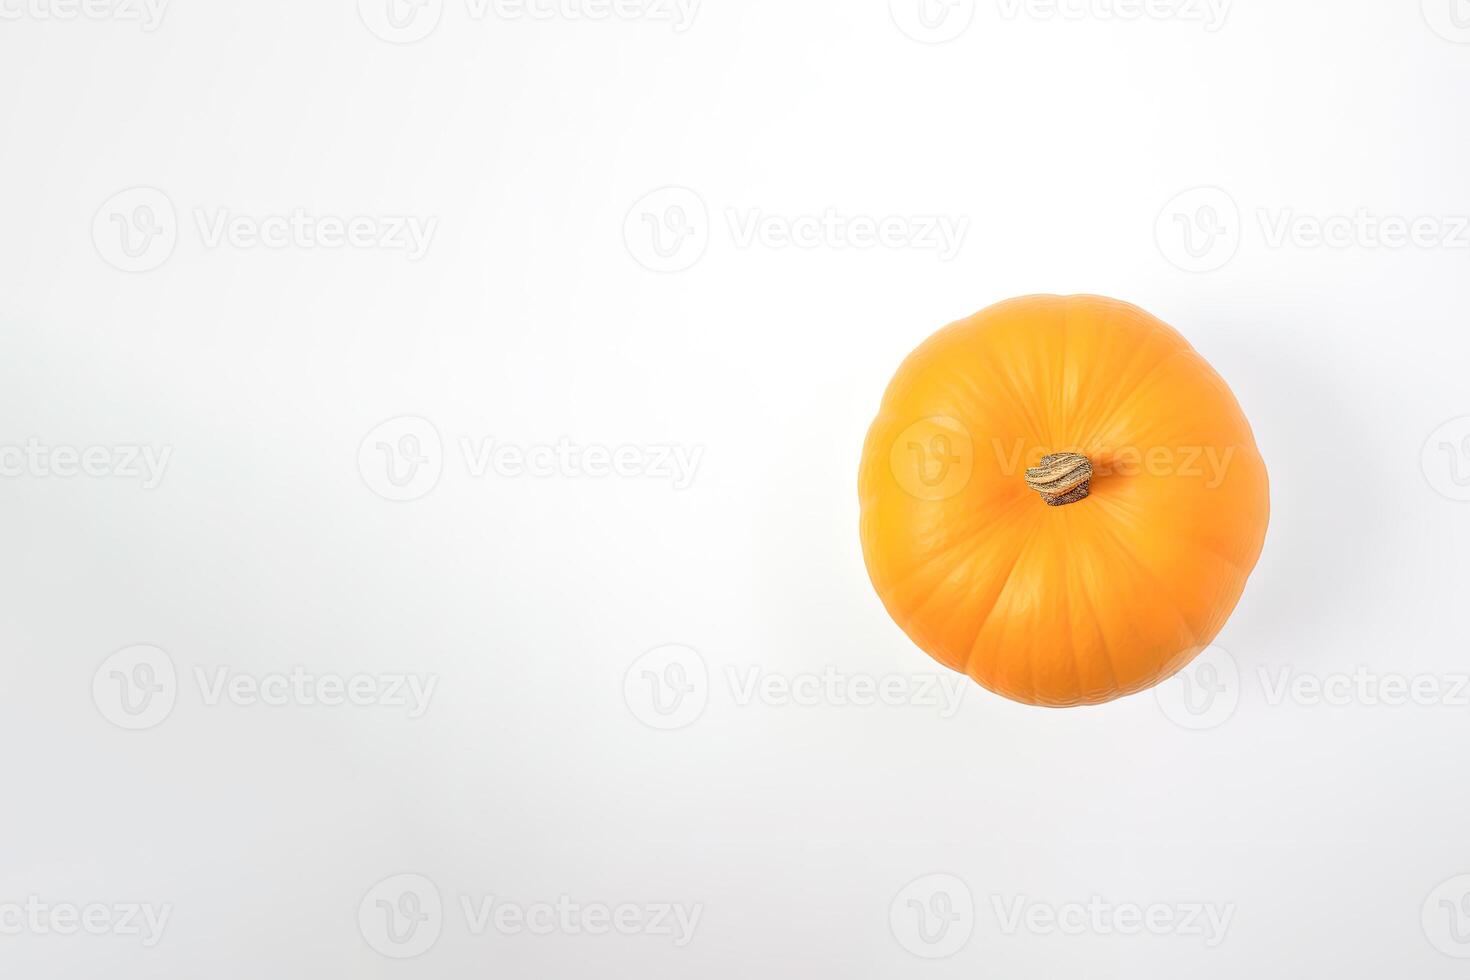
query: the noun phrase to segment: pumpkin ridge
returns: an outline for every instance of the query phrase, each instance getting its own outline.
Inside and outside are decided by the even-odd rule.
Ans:
[[[905,569],[903,574],[889,583],[892,587],[901,589],[911,584],[916,575],[923,571],[923,566],[936,564],[949,557],[952,553],[968,547],[973,547],[974,542],[971,536],[955,535],[956,540],[950,542],[937,552],[927,554],[913,560],[912,567]],[[996,516],[1001,517],[1020,504],[1028,502],[1027,498],[1019,497]],[[986,526],[997,523],[999,519],[986,522]],[[953,567],[946,570],[946,576],[953,573]],[[984,528],[976,528],[976,535]],[[937,591],[937,584],[932,591]],[[922,607],[914,612],[921,611]]]
[[[1063,565],[1062,585],[1059,591],[1063,604],[1064,613],[1062,617],[1062,622],[1072,622],[1071,565]],[[1077,644],[1069,637],[1067,647],[1073,669],[1074,694],[1081,697],[1084,688],[1081,665],[1078,657]],[[1030,654],[1034,661],[1036,650],[1033,644]]]
[[[974,640],[972,641],[970,654],[966,658],[966,673],[973,677],[976,676],[968,669],[973,660],[981,637],[996,607],[1005,594],[1017,567],[1041,527],[1039,522],[1034,524],[1019,547],[996,596],[986,613],[980,617]],[[1034,668],[1032,674],[1033,696],[1035,687]]]
[[[1041,445],[1045,440],[1043,433],[1045,428],[1035,416],[1030,401],[1017,389],[1017,380],[1012,372],[1002,371],[991,375],[1004,390],[1008,407],[1017,418],[1023,422],[1033,445]]]
[[[1079,408],[1079,417],[1100,419],[1100,424],[1094,424],[1080,444],[1086,446],[1095,441],[1111,421],[1122,403],[1131,397],[1136,386],[1157,368],[1157,364],[1147,369],[1136,378],[1132,377],[1138,364],[1156,352],[1146,342],[1135,345],[1124,363],[1113,370],[1114,379],[1108,384],[1100,387],[1106,396]],[[1131,318],[1140,311],[1130,305],[1112,302],[1109,316],[1103,320],[1103,346],[1096,354],[1095,360],[1104,363],[1109,361],[1122,341],[1111,328],[1118,316],[1126,314]],[[1187,340],[1175,333],[1174,337],[1180,344],[1159,355],[1160,362],[1189,347]],[[1079,367],[1086,367],[1089,362],[1079,363]]]
[[[932,585],[913,585],[908,591],[924,596],[912,608],[895,610],[890,608],[890,613],[906,634],[912,636],[909,624],[922,620],[924,613],[939,599],[943,586],[965,570],[962,562],[941,570],[941,574]],[[890,594],[899,593],[909,586],[922,568],[917,568],[900,579],[901,584],[892,584]],[[943,634],[950,623],[964,614],[965,610],[960,607],[952,610],[942,622],[936,632]],[[1017,550],[1011,566],[1011,572],[1023,554],[1026,544],[1030,539],[1029,535]],[[971,653],[955,660],[967,663],[973,652],[973,643]],[[888,607],[888,600],[885,595],[884,604]],[[973,545],[973,541],[968,539],[965,543]],[[946,553],[957,549],[947,548]]]
[[[1106,413],[1099,416],[1100,421],[1094,428],[1094,432],[1091,438],[1097,438],[1097,433],[1107,431],[1113,424],[1115,419],[1127,400],[1139,399],[1147,391],[1147,386],[1155,382],[1160,372],[1176,358],[1182,355],[1191,354],[1203,361],[1193,349],[1187,346],[1173,351],[1161,358],[1136,381],[1125,384],[1120,382],[1115,389],[1115,395]]]
[[[1203,551],[1220,561],[1228,565],[1237,572],[1249,572],[1248,568],[1243,567],[1239,561],[1223,553],[1206,538],[1190,535],[1189,540],[1199,544]],[[1134,518],[1134,512],[1127,510],[1123,504],[1117,498],[1104,495],[1095,497],[1101,504],[1103,508],[1124,516],[1131,520]]]
[[[1062,344],[1058,362],[1059,366],[1058,389],[1055,398],[1059,418],[1056,429],[1049,434],[1054,440],[1059,437],[1065,443],[1067,433],[1071,432],[1069,414],[1072,400],[1067,389],[1067,381],[1071,366],[1069,357],[1071,349],[1070,336],[1073,329],[1073,321],[1072,314],[1075,297],[1067,297],[1062,303]],[[1051,453],[1063,448],[1054,441],[1049,443]]]
[[[886,417],[906,424],[913,421],[911,412],[898,411],[897,405],[914,397],[914,391],[939,381],[951,386],[962,386],[971,404],[950,404],[944,409],[931,405],[924,409],[926,415],[954,414],[949,417],[964,416],[963,425],[980,419],[991,421],[998,415],[1008,412],[1026,424],[1027,434],[1035,445],[1041,443],[1041,434],[1014,377],[1006,372],[999,372],[984,360],[969,358],[970,350],[983,340],[988,328],[975,324],[976,314],[951,323],[926,340],[904,360],[882,395],[877,422]],[[960,369],[945,361],[953,360],[955,350],[961,354],[967,367]],[[983,372],[990,386],[980,385],[976,371]],[[938,350],[944,350],[948,358],[939,356]]]
[[[1044,419],[1037,419],[1031,398],[1024,393],[1023,379],[1018,377],[1007,361],[999,367],[995,364],[978,359],[973,366],[981,371],[1003,390],[1003,400],[1016,416],[1024,422],[1033,445],[1041,445],[1046,441],[1047,429]],[[983,339],[985,334],[994,331],[994,324],[979,327],[971,326],[971,334]],[[963,323],[969,324],[976,318],[972,316]]]
[[[1123,555],[1125,559],[1143,572],[1154,584],[1161,595],[1169,595],[1171,591],[1163,587],[1163,582],[1155,571],[1148,567],[1129,550],[1126,545],[1109,526],[1099,522],[1096,526],[1099,533],[1107,537],[1114,545],[1117,551]],[[1168,606],[1190,637],[1191,645],[1197,645],[1199,638],[1192,626],[1185,618],[1180,609],[1171,603]]]
[[[1086,581],[1081,581],[1078,586],[1090,616],[1090,620],[1098,637],[1104,653],[1104,660],[1108,667],[1112,681],[1111,690],[1115,692],[1119,690],[1121,685],[1114,656],[1112,650],[1112,645],[1102,627],[1101,622],[1096,613],[1097,605],[1086,585]]]
[[[952,376],[948,382],[963,386],[965,394],[973,403],[966,406],[966,419],[971,422],[981,419],[991,422],[997,417],[1008,413],[1024,423],[1034,444],[1040,444],[1040,434],[1028,412],[1016,412],[1016,405],[1022,401],[1021,396],[1015,389],[1011,379],[1003,377],[999,378],[986,366],[986,376],[993,381],[989,388],[979,383],[979,379],[969,372]]]

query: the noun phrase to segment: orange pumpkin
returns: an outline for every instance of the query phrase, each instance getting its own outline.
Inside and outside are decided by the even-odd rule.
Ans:
[[[936,332],[906,359],[887,389],[864,446],[859,477],[861,542],[868,573],[888,612],[909,637],[936,660],[1013,700],[1050,707],[1103,702],[1148,688],[1179,670],[1212,641],[1237,603],[1263,545],[1269,510],[1267,473],[1247,421],[1229,387],[1177,331],[1135,306],[1097,296],[1028,296],[1001,303]]]

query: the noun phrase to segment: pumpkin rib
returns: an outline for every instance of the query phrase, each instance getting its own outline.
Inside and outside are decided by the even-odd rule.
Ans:
[[[908,613],[909,622],[916,619],[940,598],[945,585],[954,581],[965,570],[962,563],[949,568],[944,576],[935,585],[928,589],[926,597]],[[936,632],[943,634],[948,634],[948,627],[965,612],[963,607],[956,605],[940,623],[940,627]],[[1018,557],[1022,552],[1018,550]]]
[[[907,587],[913,578],[925,570],[924,566],[933,564],[966,547],[968,535],[957,535],[937,552],[911,554],[897,574],[876,575],[878,570],[871,562],[867,562],[870,577],[880,589],[887,587],[901,589]],[[886,477],[873,475],[866,466],[860,480],[864,492],[860,495],[860,504],[864,512],[863,524],[868,523],[868,516],[875,516],[882,492],[874,485]],[[990,526],[1002,519],[1003,513],[990,516],[977,530]],[[976,507],[976,513],[985,513],[984,509]],[[873,453],[867,458],[876,460],[877,454]],[[882,583],[876,580],[881,577]]]
[[[965,570],[962,562],[947,565],[938,579],[932,585],[913,587],[911,591],[924,593],[924,597],[905,613],[897,613],[890,609],[890,613],[906,634],[912,638],[916,630],[908,624],[917,619],[940,598],[945,585],[953,580]],[[956,607],[941,623],[941,628],[935,631],[941,634],[948,633],[947,627],[966,611],[961,607]],[[1028,541],[1022,541],[1016,550],[1011,567],[1013,572],[1015,564],[1024,553]],[[896,586],[888,591],[890,595],[903,590]],[[905,586],[913,578],[911,574],[905,577]],[[974,540],[970,539],[963,543],[972,544]],[[951,548],[946,551],[951,552],[958,549]],[[1001,594],[997,592],[997,602]],[[1001,592],[1005,586],[1003,582]]]
[[[1142,378],[1128,386],[1126,390],[1119,386],[1123,397],[1116,400],[1108,415],[1102,416],[1099,424],[1094,427],[1099,431],[1105,431],[1112,426],[1126,399],[1142,399],[1148,390],[1147,386],[1156,382],[1160,372],[1176,358],[1182,355],[1193,354],[1198,357],[1191,347],[1176,350],[1164,356],[1151,367]]]
[[[1190,540],[1200,544],[1207,554],[1225,563],[1238,572],[1247,570],[1237,560],[1220,552],[1208,539],[1191,535]],[[1111,509],[1117,512],[1124,512],[1122,503],[1115,497],[1108,497],[1099,495],[1097,499],[1104,509]],[[1128,513],[1128,518],[1133,519],[1135,515]]]
[[[1077,643],[1068,643],[1067,647],[1073,670],[1073,692],[1080,697],[1083,693],[1082,667],[1078,657]],[[1072,589],[1069,575],[1064,574],[1062,587],[1058,590],[1063,604],[1064,614],[1061,618],[1063,622],[1072,622],[1071,612],[1072,606]],[[1033,644],[1030,655],[1034,662],[1036,654],[1036,649]]]
[[[1211,558],[1227,565],[1237,572],[1243,571],[1242,565],[1236,560],[1220,552],[1218,548],[1207,539],[1199,537],[1190,537],[1199,546],[1202,553]]]
[[[1108,666],[1113,689],[1118,689],[1121,685],[1114,656],[1112,650],[1113,645],[1103,630],[1096,612],[1097,606],[1084,579],[1080,584],[1080,589],[1091,616],[1091,621],[1105,655],[1105,661]]]
[[[906,425],[914,421],[907,413],[893,411],[891,407],[900,402],[923,382],[963,386],[964,394],[974,403],[964,407],[982,409],[977,413],[960,411],[960,405],[948,405],[948,411],[966,415],[992,416],[1003,410],[1016,411],[1018,407],[1024,410],[1022,419],[1032,443],[1039,444],[1042,440],[1042,431],[1029,411],[1024,396],[1011,375],[995,372],[993,366],[978,361],[966,364],[972,371],[983,371],[992,384],[988,388],[969,372],[941,363],[929,348],[945,349],[946,344],[964,348],[966,320],[957,320],[943,328],[906,359],[884,393],[880,408],[880,418],[888,416]],[[932,414],[945,414],[945,410],[931,406]]]
[[[953,553],[973,545],[973,538],[983,529],[976,529],[975,533],[967,535],[963,534],[956,535],[956,539],[944,547],[940,552],[927,554],[915,559],[913,565],[920,566],[927,564],[938,564],[943,560],[949,558]],[[915,567],[906,570],[898,579],[889,583],[896,588],[903,588],[909,585],[916,574],[922,571],[922,567]],[[1029,503],[1025,498],[1018,497],[1007,508],[1019,509],[1019,505]],[[1001,523],[998,518],[988,524]],[[953,572],[953,566],[949,566],[949,572]]]
[[[1144,572],[1152,581],[1161,594],[1168,595],[1170,590],[1165,587],[1157,572],[1147,566],[1129,551],[1125,542],[1118,538],[1115,532],[1107,526],[1100,523],[1097,526],[1099,533],[1108,537],[1115,545],[1118,551],[1124,555],[1125,559]],[[1189,635],[1192,643],[1197,643],[1199,638],[1191,624],[1187,621],[1177,607],[1170,605],[1169,607]]]
[[[1057,434],[1069,432],[1067,410],[1071,402],[1066,389],[1066,381],[1070,367],[1069,354],[1070,347],[1069,336],[1072,324],[1071,317],[1071,302],[1064,302],[1061,307],[1061,348],[1058,359],[1059,368],[1058,379],[1060,389],[1053,395],[1053,402],[1057,407],[1057,411],[1059,416],[1056,429],[1048,434],[1049,438],[1046,445],[1055,449]]]
[[[973,677],[974,675],[969,668],[984,630],[1000,601],[1004,596],[1014,575],[1016,569],[1039,528],[1039,524],[1033,526],[1017,550],[1000,588],[986,613],[979,620],[974,640],[971,645],[971,652],[966,659],[966,673]]]
[[[1024,379],[1018,379],[1008,363],[997,365],[980,362],[975,365],[976,369],[986,371],[991,380],[998,380],[1003,383],[1007,404],[1024,421],[1033,445],[1041,445],[1048,437],[1048,427],[1043,419],[1038,419],[1031,399],[1026,396],[1021,385]],[[997,370],[998,366],[1006,370]]]
[[[1086,438],[1082,440],[1082,445],[1092,445],[1099,437],[1099,432],[1107,429],[1114,419],[1121,404],[1134,395],[1139,386],[1165,361],[1181,351],[1192,349],[1185,338],[1178,337],[1180,344],[1160,356],[1158,361],[1136,378],[1130,377],[1136,365],[1153,353],[1148,344],[1137,344],[1125,365],[1119,369],[1117,379],[1108,386],[1109,396],[1106,400],[1106,408],[1096,410],[1095,415],[1098,421]],[[1106,356],[1114,349],[1115,344],[1111,341],[1101,353],[1100,360],[1106,360]],[[1124,304],[1128,311],[1137,311],[1136,307]]]
[[[1040,445],[1045,437],[1043,436],[1044,426],[1039,424],[1027,401],[1016,387],[1016,379],[1008,374],[1003,373],[992,376],[992,380],[998,381],[997,386],[1004,391],[1006,405],[1021,423],[1032,445]]]
[[[978,379],[965,375],[956,380],[965,386],[970,397],[985,408],[983,415],[992,416],[1002,409],[1009,409],[1013,414],[1023,405],[1024,399],[1015,388],[1013,379],[1002,377],[1002,383],[993,385],[997,393],[987,398],[985,394],[986,389],[978,383]],[[1027,430],[1026,434],[1034,444],[1040,444],[1042,436],[1029,412],[1020,412],[1020,421],[1024,422]]]
[[[1067,614],[1061,618],[1066,622],[1075,622],[1070,615],[1075,595],[1080,597],[1081,603],[1090,613],[1089,623],[1104,653],[1103,663],[1107,666],[1110,678],[1109,690],[1116,691],[1123,687],[1112,653],[1113,646],[1096,615],[1096,606],[1087,587],[1085,578],[1076,574],[1076,567],[1068,567],[1062,576],[1062,586],[1060,590],[1064,596]],[[1094,703],[1098,700],[1084,684],[1078,644],[1071,643],[1068,648],[1075,678],[1074,696],[1045,704],[1063,706],[1087,703]],[[1034,658],[1036,652],[1033,647],[1030,655]]]

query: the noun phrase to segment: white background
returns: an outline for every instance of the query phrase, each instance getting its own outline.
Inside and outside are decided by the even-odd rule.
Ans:
[[[0,823],[0,972],[13,977],[862,977],[1459,977],[1470,949],[1466,658],[1470,467],[1466,96],[1470,88],[1470,11],[1462,0],[1199,3],[1017,5],[1008,0],[863,3],[705,0],[689,22],[637,3],[609,15],[431,3],[394,32],[379,3],[171,3],[157,24],[104,4],[70,20],[63,0],[0,0],[0,450],[0,731],[7,749]],[[1242,602],[1202,666],[1157,691],[1087,710],[1028,709],[967,684],[956,712],[924,701],[923,686],[943,674],[888,619],[864,576],[856,530],[857,453],[883,387],[902,357],[938,326],[1011,295],[1099,291],[1138,303],[1178,327],[1229,381],[1251,420],[1272,477],[1272,528]],[[221,213],[250,223],[298,212],[314,219],[407,216],[436,223],[425,254],[292,238],[276,248],[206,234]],[[527,908],[564,897],[579,906],[700,907],[691,942],[653,926],[601,936],[571,920],[541,932],[473,928],[461,900]],[[260,683],[297,668],[314,678],[432,678],[427,709],[208,695],[218,677]],[[595,477],[560,461],[539,476],[470,468],[460,446],[634,447],[628,474]],[[1176,926],[1122,935],[1111,918],[1066,931],[1008,922],[1015,904],[1063,913],[1073,903],[1162,908]],[[169,452],[156,487],[114,457],[107,476],[65,476],[15,453],[25,448]],[[157,942],[112,919],[91,936],[26,904],[168,907]],[[773,234],[829,212],[845,221],[897,218],[895,244],[855,247],[851,224],[784,248]],[[395,503],[385,455],[429,425],[419,450],[441,477]],[[790,683],[828,671],[830,683],[802,703],[745,690],[751,676]],[[411,940],[382,928],[405,888],[431,902]],[[958,255],[923,247],[926,215],[966,221]],[[1191,902],[1229,911],[1229,930],[1213,938],[1182,925]],[[688,487],[657,471],[659,446],[700,454]],[[1421,218],[1420,240],[1391,248],[1374,232]],[[155,666],[151,716],[124,682]],[[888,683],[903,704],[858,704],[864,683]],[[1315,225],[1346,231],[1334,246],[1310,238]]]

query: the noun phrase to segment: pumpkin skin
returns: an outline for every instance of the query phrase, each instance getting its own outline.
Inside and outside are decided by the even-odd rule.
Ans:
[[[1063,706],[1103,702],[1148,688],[1177,672],[1213,640],[1234,608],[1263,546],[1269,515],[1268,478],[1247,420],[1226,383],[1177,331],[1137,307],[1110,298],[1083,296],[1025,296],[993,306],[933,334],[904,361],[887,389],[864,446],[859,475],[860,537],[869,577],[889,614],[912,641],[938,661],[1007,698],[1034,705]],[[1026,469],[1061,451],[1085,455],[1095,469],[1085,498],[1053,507],[1027,484]]]

